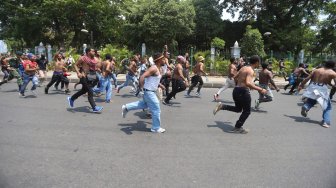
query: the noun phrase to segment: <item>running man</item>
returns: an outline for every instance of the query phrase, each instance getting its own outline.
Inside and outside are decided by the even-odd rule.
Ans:
[[[76,93],[72,96],[67,98],[70,108],[74,108],[74,102],[77,98],[86,93],[88,93],[88,100],[91,106],[94,113],[99,113],[102,111],[103,107],[99,106],[95,106],[97,105],[93,99],[93,87],[97,84],[98,80],[96,69],[97,62],[94,57],[95,53],[94,49],[89,47],[85,49],[86,55],[81,56],[81,58],[75,63],[74,67],[81,84],[82,84],[82,88]]]
[[[23,63],[24,68],[23,77],[23,84],[20,88],[20,95],[21,97],[25,97],[25,90],[30,81],[32,81],[33,85],[31,89],[32,94],[35,96],[36,96],[35,90],[38,85],[38,78],[36,75],[37,72],[39,68],[37,63],[36,60],[36,56],[33,54],[28,54],[27,56],[29,60],[25,60]]]
[[[191,79],[191,86],[190,86],[188,91],[186,95],[189,96],[190,96],[190,93],[197,84],[199,84],[198,87],[196,94],[198,96],[200,96],[200,91],[203,85],[203,81],[202,76],[203,75],[207,76],[207,74],[204,70],[204,61],[205,59],[201,56],[200,55],[197,59],[197,63],[194,68],[194,74],[195,74]]]
[[[242,67],[234,77],[236,81],[236,86],[233,91],[233,98],[236,106],[225,105],[220,102],[218,103],[213,111],[214,116],[217,112],[221,110],[225,110],[239,113],[242,112],[234,128],[229,132],[234,133],[239,133],[244,134],[248,133],[248,130],[243,128],[243,125],[249,116],[251,112],[251,100],[250,89],[256,90],[263,94],[267,94],[267,90],[264,89],[255,85],[253,81],[253,76],[255,68],[259,67],[260,58],[256,55],[255,55],[250,58],[250,65]]]
[[[237,67],[236,63],[235,58],[230,58],[230,63],[228,71],[228,79],[227,77],[226,82],[223,86],[223,87],[218,90],[216,94],[214,94],[214,99],[216,102],[219,98],[219,94],[224,91],[228,88],[231,87],[235,87],[235,82],[233,78],[237,73]]]
[[[331,121],[330,115],[331,117],[331,109],[332,111],[331,101],[329,97],[329,90],[327,85],[331,85],[331,81],[336,78],[336,73],[332,70],[335,66],[335,61],[326,61],[324,67],[315,70],[306,78],[302,82],[298,88],[299,92],[305,85],[309,80],[311,81],[309,85],[306,89],[303,95],[306,99],[301,109],[301,115],[305,117],[307,116],[307,112],[318,102],[321,106],[323,111],[322,118],[321,126],[329,129]]]
[[[65,93],[70,93],[70,91],[68,87],[69,85],[69,81],[67,77],[65,75],[64,77],[64,72],[68,71],[67,70],[65,66],[66,66],[66,64],[63,60],[62,56],[59,52],[57,55],[56,53],[54,60],[55,58],[55,66],[54,70],[53,75],[50,82],[46,85],[45,90],[45,94],[48,94],[48,91],[51,86],[58,81],[61,82],[63,82],[65,85],[65,89],[66,87]]]
[[[94,91],[94,92],[99,93],[106,91],[105,102],[109,104],[112,96],[112,89],[111,78],[112,72],[111,65],[112,57],[110,54],[106,54],[105,57],[105,62],[104,60],[101,64],[101,73],[102,75],[100,79],[100,83],[101,83],[99,88],[95,88]]]
[[[172,84],[172,90],[168,95],[164,101],[163,99],[163,104],[167,105],[173,96],[175,99],[175,95],[179,92],[181,92],[185,90],[188,85],[188,81],[187,78],[184,77],[183,70],[183,66],[186,62],[186,59],[182,56],[178,56],[176,60],[177,62],[173,73]]]
[[[265,94],[259,93],[259,99],[256,99],[255,102],[255,109],[258,110],[259,108],[260,103],[265,102],[271,102],[273,99],[273,94],[270,88],[269,89],[269,84],[270,84],[275,88],[277,92],[280,90],[275,84],[272,78],[273,78],[273,76],[272,72],[268,70],[269,63],[262,63],[262,69],[259,73],[259,86],[264,89],[267,90],[267,94]]]
[[[149,108],[152,114],[152,125],[151,132],[157,133],[161,133],[165,132],[165,129],[161,127],[161,123],[160,114],[161,112],[160,107],[160,103],[156,95],[156,91],[160,85],[160,87],[164,87],[160,82],[161,76],[162,78],[161,68],[164,64],[164,56],[160,53],[156,53],[154,56],[155,65],[151,66],[140,78],[140,88],[143,88],[144,91],[143,100],[130,103],[122,105],[122,115],[125,119],[127,113],[132,110],[144,109]]]

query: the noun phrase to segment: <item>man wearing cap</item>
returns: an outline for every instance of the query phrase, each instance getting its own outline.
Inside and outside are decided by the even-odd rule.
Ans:
[[[254,69],[259,67],[260,58],[256,55],[250,58],[250,65],[242,67],[234,77],[236,82],[236,86],[233,91],[233,99],[235,103],[235,106],[225,105],[220,102],[218,103],[213,111],[214,116],[217,112],[221,110],[225,110],[234,112],[238,113],[242,112],[239,118],[234,127],[230,132],[235,133],[245,134],[249,132],[245,128],[244,130],[243,125],[249,116],[251,112],[251,101],[250,88],[258,91],[262,94],[266,94],[267,90],[257,86],[253,83],[253,79]]]
[[[188,81],[187,78],[184,77],[183,72],[183,66],[186,62],[186,59],[182,56],[178,56],[176,60],[177,62],[177,64],[175,66],[174,73],[173,71],[172,86],[172,91],[170,92],[165,100],[163,100],[163,104],[169,104],[170,99],[175,96],[178,92],[181,92],[185,90],[188,85]]]
[[[204,57],[200,56],[197,59],[197,63],[194,67],[194,75],[191,80],[191,87],[190,85],[189,89],[187,93],[187,96],[190,96],[190,93],[195,86],[199,83],[198,88],[196,94],[198,96],[200,96],[200,91],[203,85],[203,82],[202,75],[206,75],[205,76],[208,74],[204,71]]]
[[[163,88],[165,87],[161,84],[160,84],[160,80],[162,75],[161,68],[164,64],[163,57],[161,53],[156,53],[154,56],[155,65],[151,66],[140,78],[140,88],[143,88],[144,93],[143,100],[138,101],[122,105],[122,115],[125,119],[127,113],[132,110],[143,109],[149,108],[152,114],[152,125],[151,132],[157,133],[161,133],[165,132],[165,129],[161,127],[161,122],[160,115],[161,111],[160,108],[160,104],[157,96],[156,95],[156,91],[159,86]]]
[[[20,89],[20,93],[21,97],[25,97],[25,95],[24,93],[26,88],[30,81],[32,81],[33,85],[31,89],[31,92],[36,96],[35,90],[38,85],[38,78],[36,75],[37,72],[39,68],[37,63],[36,60],[36,56],[33,54],[29,53],[27,56],[29,60],[24,60],[23,65],[24,69],[23,76],[23,84],[21,88]]]

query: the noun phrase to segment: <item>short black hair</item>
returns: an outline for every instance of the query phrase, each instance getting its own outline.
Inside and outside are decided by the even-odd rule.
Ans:
[[[267,68],[269,64],[265,62],[261,64],[262,68],[265,69]]]
[[[250,57],[250,62],[249,60],[250,64],[255,64],[261,61],[260,60],[260,59],[258,55],[254,55]]]
[[[94,48],[88,47],[85,49],[85,52],[86,54],[92,50]]]
[[[105,57],[106,60],[111,60],[112,58],[111,54],[106,54]]]
[[[234,63],[235,62],[235,58],[233,57],[231,57],[230,60],[231,63]]]
[[[331,60],[329,60],[324,63],[325,64],[324,67],[329,69],[333,69],[335,66],[335,61]]]

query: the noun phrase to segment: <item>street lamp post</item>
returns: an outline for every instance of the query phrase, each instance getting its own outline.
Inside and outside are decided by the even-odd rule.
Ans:
[[[92,48],[93,46],[93,31],[90,31],[90,44]],[[89,31],[85,29],[81,29],[81,32],[83,32],[87,34],[89,33]]]

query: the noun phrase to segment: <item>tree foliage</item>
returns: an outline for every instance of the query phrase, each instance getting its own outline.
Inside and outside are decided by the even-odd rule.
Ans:
[[[241,41],[241,44],[242,54],[247,56],[258,55],[262,57],[263,57],[266,55],[264,51],[264,44],[261,33],[260,33],[258,29],[252,29],[252,28],[249,24],[246,28],[246,31]]]
[[[194,23],[195,12],[193,7],[189,1],[173,1],[151,0],[139,0],[137,3],[131,2],[124,14],[126,21],[123,32],[126,36],[125,38],[128,45],[134,48],[139,47],[143,42],[152,47],[157,48],[161,48],[165,44],[172,46],[178,45],[179,41],[184,38],[190,36],[193,32],[195,24]]]
[[[212,38],[211,45],[214,47],[220,49],[224,49],[225,45],[225,41],[223,39],[216,37],[213,39]]]

